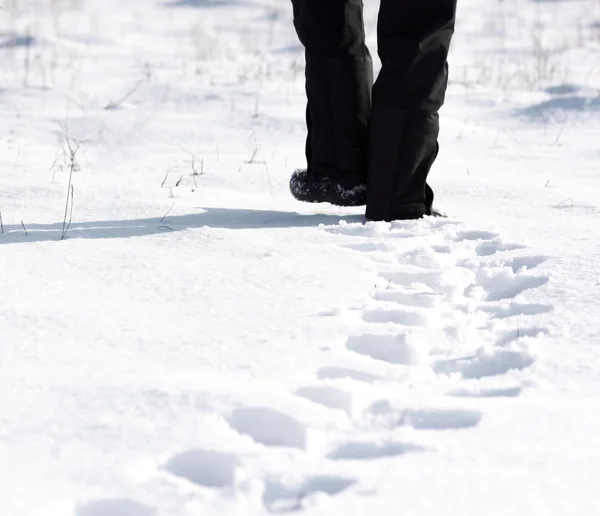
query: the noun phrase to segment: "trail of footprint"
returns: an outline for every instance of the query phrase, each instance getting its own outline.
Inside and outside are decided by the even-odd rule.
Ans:
[[[230,426],[238,432],[249,436],[256,442],[268,446],[278,446],[302,449],[306,449],[307,441],[307,435],[305,427],[300,422],[290,415],[280,412],[272,408],[262,407],[247,407],[234,410],[227,419]]]
[[[298,511],[302,509],[304,499],[317,493],[322,493],[331,496],[335,496],[340,494],[358,482],[355,478],[348,477],[323,475],[321,476],[314,476],[306,478],[301,485],[293,486],[289,486],[279,480],[268,480],[265,486],[265,492],[263,496],[263,502],[267,510],[274,513],[280,513]]]
[[[238,465],[238,459],[235,455],[216,451],[208,450],[198,449],[181,453],[173,457],[165,464],[164,469],[177,476],[186,479],[191,482],[198,485],[207,487],[220,488],[230,486],[235,484],[236,472]]]
[[[524,351],[497,350],[490,354],[481,354],[472,358],[439,361],[433,366],[436,373],[445,375],[458,374],[467,379],[479,379],[488,377],[501,375],[513,370],[523,370],[533,365],[534,361],[533,357],[528,353]]]
[[[336,448],[328,454],[328,458],[332,460],[366,460],[379,459],[400,456],[408,453],[423,452],[427,450],[424,447],[414,444],[395,441],[387,442],[372,442],[355,441],[345,443]]]
[[[111,500],[100,500],[92,501],[78,508],[76,512],[77,516],[151,516],[156,514],[156,510],[152,508],[131,500],[125,499],[115,499]]]

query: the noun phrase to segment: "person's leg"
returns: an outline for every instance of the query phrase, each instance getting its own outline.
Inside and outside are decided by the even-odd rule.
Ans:
[[[373,105],[370,133],[370,155],[367,185],[367,218],[371,220],[391,220],[417,218],[432,213],[433,192],[427,184],[427,176],[437,156],[439,124],[438,112],[444,102],[448,76],[447,58],[455,24],[456,0],[381,0],[378,28],[379,53],[383,67],[373,89]]]
[[[295,177],[296,181],[291,183],[293,194],[300,199],[302,191],[308,192],[306,200],[320,201],[325,199],[313,198],[310,189],[298,187],[298,182],[317,181],[323,178],[345,181],[349,185],[364,183],[366,174],[368,124],[370,115],[370,99],[373,77],[371,57],[365,44],[362,0],[292,0],[294,9],[294,24],[299,38],[305,49],[306,62],[307,124],[308,133],[306,148],[308,172]]]

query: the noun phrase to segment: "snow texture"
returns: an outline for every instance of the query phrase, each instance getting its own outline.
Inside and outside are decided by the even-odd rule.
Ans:
[[[600,6],[596,0],[460,0],[447,102],[441,113],[441,152],[431,176],[437,206],[451,217],[389,223],[365,222],[362,209],[296,203],[289,193],[289,174],[305,165],[303,52],[293,31],[291,3],[281,0],[102,0],[5,0],[0,6],[0,438],[0,513],[7,516],[254,516],[292,512],[315,516],[413,515],[420,516],[555,516],[596,514],[600,505],[600,419],[598,408],[600,356],[600,137]],[[377,2],[366,2],[365,22],[374,54]]]

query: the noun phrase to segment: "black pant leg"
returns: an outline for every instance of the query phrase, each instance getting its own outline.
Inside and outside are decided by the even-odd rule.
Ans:
[[[430,214],[434,194],[427,184],[427,176],[438,154],[439,110],[444,102],[448,76],[447,58],[455,24],[456,0],[382,0],[378,24],[379,53],[383,67],[373,89],[373,106],[370,133],[370,153],[367,195],[367,217],[374,220],[390,220]]]
[[[366,170],[367,139],[373,76],[371,57],[365,43],[362,0],[292,0],[294,9],[294,24],[300,40],[306,51],[307,128],[308,132],[306,151],[309,170],[325,176],[359,173],[364,177]]]

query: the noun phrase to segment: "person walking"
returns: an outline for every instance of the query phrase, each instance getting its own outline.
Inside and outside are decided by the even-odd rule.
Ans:
[[[327,202],[340,206],[366,206],[366,218],[375,221],[387,221],[413,219],[436,214],[433,210],[433,191],[427,183],[427,177],[438,154],[439,110],[444,102],[448,78],[448,53],[455,26],[457,0],[381,0],[377,27],[378,53],[383,67],[374,85],[372,59],[365,42],[362,0],[292,0],[295,30],[305,50],[307,107],[306,116],[308,133],[306,147],[307,169],[295,170],[290,180],[290,191],[297,200],[308,202]]]

